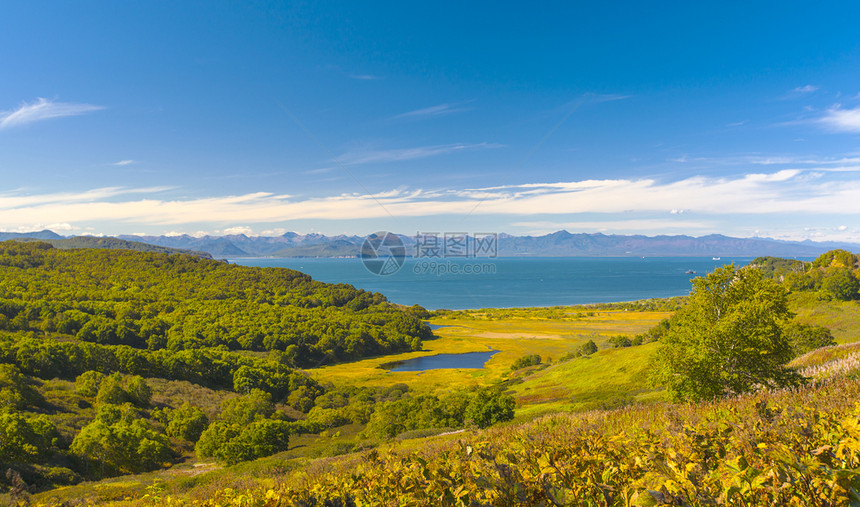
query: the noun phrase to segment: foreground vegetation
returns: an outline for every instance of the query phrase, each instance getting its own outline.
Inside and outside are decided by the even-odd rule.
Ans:
[[[525,424],[473,431],[422,443],[420,450],[405,446],[314,462],[299,473],[279,474],[276,486],[239,490],[231,488],[209,491],[205,497],[175,496],[153,487],[147,500],[173,505],[510,505],[848,505],[860,502],[860,406],[860,382],[855,378],[839,378],[820,385],[800,389],[762,392],[708,403],[678,405],[660,404],[602,411],[550,415]]]

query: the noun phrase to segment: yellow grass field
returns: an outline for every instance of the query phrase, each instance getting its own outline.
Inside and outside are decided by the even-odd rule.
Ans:
[[[587,312],[578,307],[572,308],[464,311],[430,319],[430,324],[446,326],[435,330],[436,339],[426,341],[422,351],[381,357],[309,370],[310,374],[319,381],[360,386],[384,386],[402,382],[419,392],[438,393],[460,388],[495,383],[512,373],[510,367],[515,360],[524,355],[537,354],[546,362],[576,350],[590,339],[601,348],[609,337],[619,335],[631,337],[648,329],[671,314],[670,312],[606,310]],[[523,415],[570,408],[588,408],[594,400],[608,398],[612,404],[616,393],[624,399],[634,398],[645,388],[642,373],[653,346],[602,350],[590,358],[578,358],[525,375],[521,382],[514,386]],[[444,369],[419,372],[390,372],[380,366],[395,361],[439,354],[475,352],[489,350],[499,351],[486,364],[484,369]]]

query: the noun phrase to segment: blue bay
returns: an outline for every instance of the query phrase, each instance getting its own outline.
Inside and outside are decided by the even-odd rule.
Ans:
[[[348,283],[362,289],[383,293],[392,302],[405,305],[419,304],[429,309],[456,309],[549,306],[626,301],[687,295],[691,288],[690,278],[704,275],[725,264],[746,265],[752,258],[675,257],[551,258],[534,258],[460,259],[445,259],[436,261],[435,271],[424,259],[407,259],[401,269],[393,275],[379,276],[366,270],[359,258],[276,258],[234,259],[229,262],[251,266],[289,268],[307,273],[317,280],[332,283]],[[465,274],[467,268],[481,273]]]

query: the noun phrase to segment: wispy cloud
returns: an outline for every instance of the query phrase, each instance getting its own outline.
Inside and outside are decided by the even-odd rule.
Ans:
[[[28,207],[35,207],[55,205],[64,205],[74,203],[85,203],[102,202],[126,195],[133,194],[150,194],[157,193],[172,189],[172,187],[157,187],[135,188],[113,187],[103,187],[77,192],[64,192],[32,195],[21,192],[0,193],[0,210],[6,211]]]
[[[779,100],[791,100],[798,99],[805,96],[809,95],[819,90],[821,87],[812,84],[808,84],[803,86],[799,86],[788,91],[784,94],[776,99]]]
[[[126,159],[128,160],[121,160],[117,162],[111,164],[111,165],[116,166],[125,166],[135,164],[139,162],[131,159]]]
[[[561,111],[572,112],[585,105],[619,101],[629,99],[633,97],[632,95],[618,94],[603,94],[591,92],[587,92],[578,96],[578,97],[559,106],[552,108],[551,112],[556,113]]]
[[[331,172],[334,168],[335,167],[323,167],[325,168],[320,168],[308,170],[304,171],[303,174],[312,175],[319,174],[323,174]]]
[[[502,145],[490,143],[479,143],[475,144],[459,144],[437,145],[410,148],[379,150],[368,149],[351,151],[336,158],[339,163],[345,165],[355,165],[373,163],[386,163],[420,159],[460,152],[501,147]]]
[[[91,226],[97,223],[114,222],[125,223],[134,228],[153,225],[173,227],[189,224],[219,224],[223,227],[251,227],[255,224],[281,225],[292,220],[386,219],[389,212],[398,217],[464,216],[470,212],[515,220],[519,223],[529,222],[528,216],[545,222],[547,216],[559,216],[559,222],[581,223],[574,218],[590,214],[616,214],[609,226],[624,227],[628,230],[707,229],[710,221],[741,216],[782,216],[786,217],[835,216],[841,224],[860,213],[860,181],[849,181],[825,174],[812,177],[800,170],[787,169],[768,173],[753,173],[731,178],[695,176],[675,181],[658,181],[654,179],[603,179],[512,185],[467,189],[397,189],[371,196],[360,194],[344,194],[325,197],[304,198],[267,192],[185,199],[165,199],[158,188],[148,189],[107,188],[78,193],[38,195],[7,194],[0,197],[0,228],[9,229],[36,224],[56,223],[58,216],[73,227]],[[685,210],[682,215],[671,210]]]
[[[620,100],[624,100],[632,97],[632,95],[618,94],[609,94],[589,93],[585,95],[587,101],[596,103],[617,101]]]
[[[819,121],[829,129],[842,132],[860,132],[860,107],[852,109],[844,109],[840,105],[836,105],[828,110],[825,114]]]
[[[563,229],[572,231],[591,232],[611,232],[619,234],[634,233],[645,231],[664,231],[711,232],[717,230],[717,223],[705,220],[679,220],[648,218],[642,219],[618,220],[612,218],[603,220],[551,221],[531,221],[513,222],[510,226],[528,229],[530,234],[545,234]]]
[[[19,108],[12,111],[0,112],[0,129],[5,129],[19,126],[48,119],[80,115],[99,110],[104,109],[103,107],[84,103],[70,103],[58,102],[43,98],[38,98],[35,102],[22,104]]]
[[[812,93],[818,90],[821,87],[817,86],[808,84],[807,85],[799,87],[793,88],[792,92],[800,94],[803,94]]]
[[[415,119],[420,119],[436,117],[448,115],[460,112],[468,111],[474,109],[469,107],[462,107],[462,104],[449,104],[447,103],[411,111],[394,116],[390,119],[394,120]]]
[[[348,77],[352,79],[359,80],[367,80],[365,81],[373,80],[377,80],[384,79],[380,76],[378,76],[370,74],[348,74]]]
[[[856,156],[826,157],[787,155],[768,155],[754,154],[712,157],[708,156],[692,156],[688,154],[667,158],[669,162],[684,163],[696,163],[711,168],[735,166],[748,166],[752,165],[763,166],[776,166],[799,167],[807,171],[815,170],[828,171],[854,171],[860,164],[860,157]]]

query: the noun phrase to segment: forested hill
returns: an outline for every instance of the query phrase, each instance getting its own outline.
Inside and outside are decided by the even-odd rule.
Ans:
[[[249,268],[191,256],[121,250],[89,249],[59,250],[44,242],[0,242],[0,329],[11,331],[35,331],[103,345],[125,345],[135,349],[182,351],[217,347],[223,350],[280,351],[282,364],[299,367],[356,359],[364,356],[419,349],[422,339],[430,336],[430,329],[415,316],[388,303],[383,295],[359,290],[347,284],[324,284],[296,271],[277,268]]]
[[[132,241],[109,237],[77,236],[68,238],[52,238],[44,239],[34,238],[22,238],[18,241],[41,241],[49,244],[56,248],[63,249],[78,249],[82,248],[97,249],[112,249],[131,250],[143,252],[150,252],[170,254],[186,254],[211,259],[212,255],[207,252],[185,249],[179,249],[144,243],[137,241]]]

